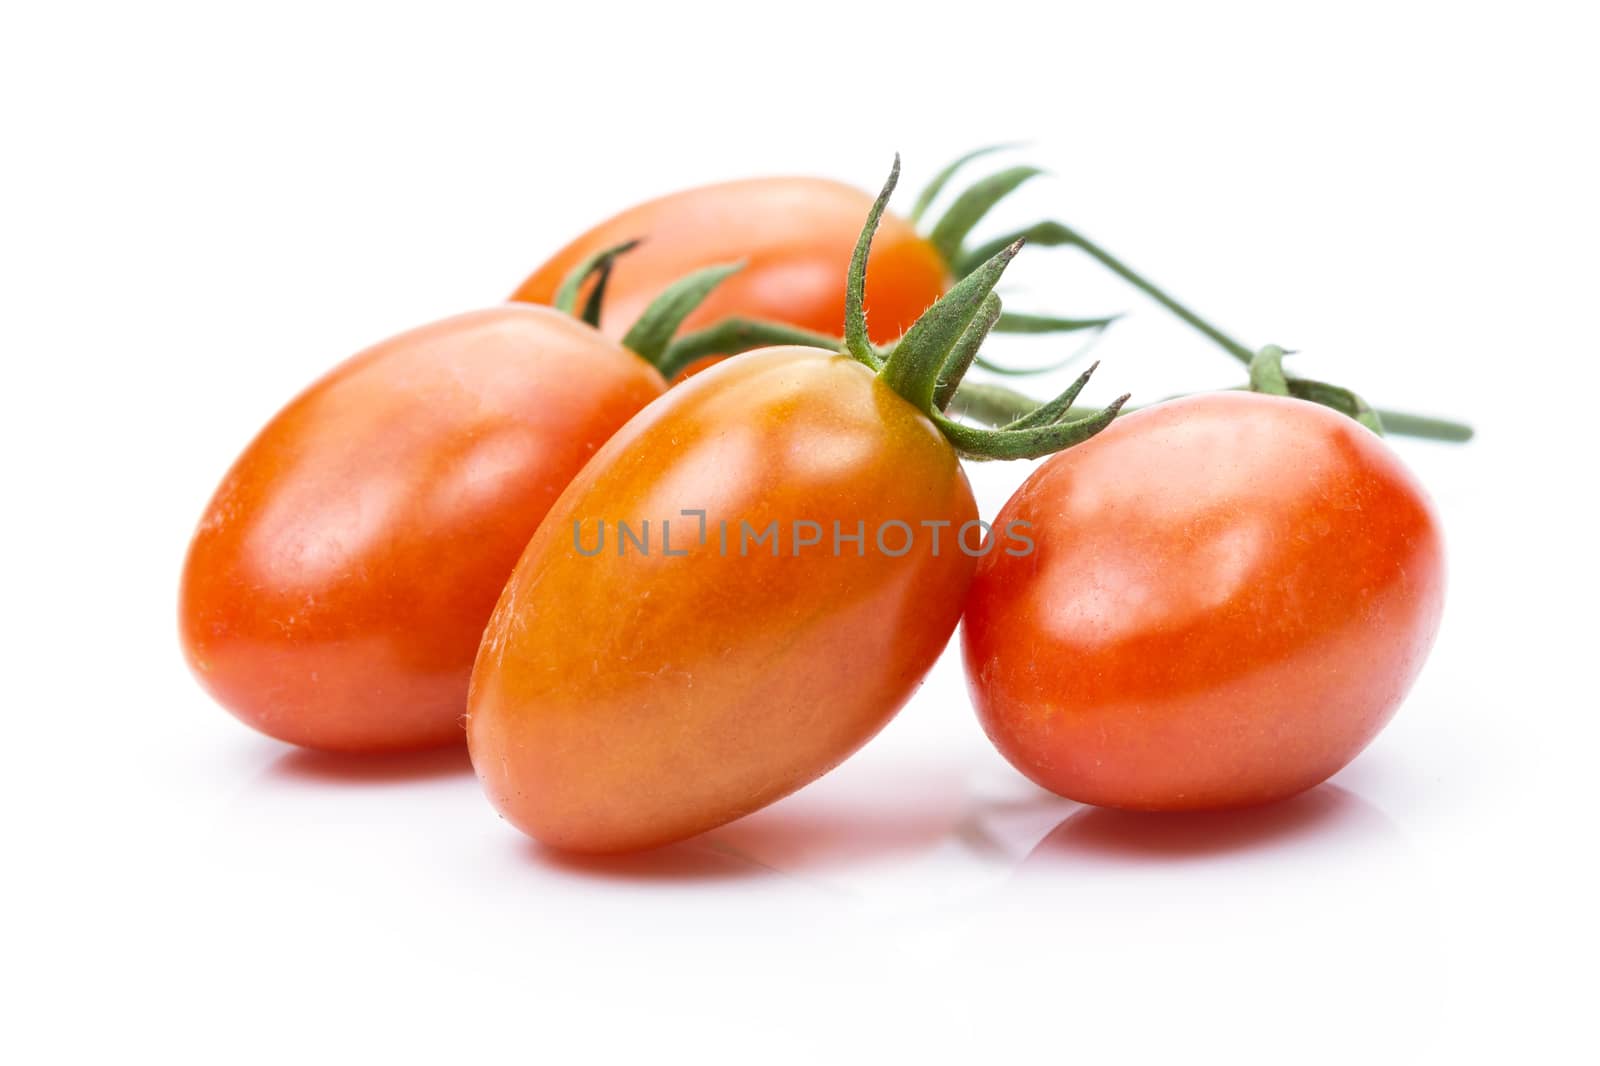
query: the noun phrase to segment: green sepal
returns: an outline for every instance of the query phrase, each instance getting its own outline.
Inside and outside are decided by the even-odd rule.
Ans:
[[[938,172],[920,192],[908,217],[912,223],[918,223],[928,209],[958,171],[971,162],[990,154],[1021,147],[1020,141],[1011,143],[992,145],[978,148],[963,154]]]
[[[997,364],[986,358],[979,357],[975,363],[987,371],[1004,376],[1026,377],[1040,375],[1062,369],[1079,361],[1091,351],[1099,341],[1104,329],[1116,318],[1097,320],[1102,323],[1094,336],[1064,356],[1052,362],[1036,366],[1022,367],[1013,367]],[[1002,314],[1001,320],[1002,324],[1006,316]]]
[[[595,281],[591,287],[579,319],[597,330],[600,326],[604,299],[614,265],[615,259],[606,259],[595,273]]]
[[[622,339],[622,345],[658,369],[673,338],[684,319],[696,309],[716,286],[743,267],[743,262],[710,266],[689,274],[670,285],[649,305]]]
[[[1066,368],[1081,359],[1090,345],[1085,345],[1083,350],[1075,351],[1050,363],[1034,367],[1013,367],[997,364],[985,357],[981,357],[975,360],[975,364],[986,371],[1002,376],[1015,377],[1033,377]]]
[[[1125,394],[1105,407],[1085,417],[1021,430],[986,430],[965,426],[952,421],[937,413],[931,415],[938,426],[965,457],[977,460],[1006,460],[1039,458],[1065,449],[1087,440],[1111,424],[1129,398]]]
[[[1076,243],[1079,237],[1074,231],[1060,223],[1052,221],[1042,221],[959,253],[951,262],[951,270],[959,275],[990,257],[996,251],[1019,239],[1026,239],[1030,245],[1038,247],[1058,247]]]
[[[994,328],[995,333],[1036,334],[1074,332],[1088,330],[1104,330],[1121,318],[1121,314],[1098,318],[1068,318],[1047,315],[1007,312],[1000,317]]]
[[[586,302],[583,313],[577,317],[589,324],[598,327],[603,294],[616,258],[630,251],[640,243],[640,239],[633,239],[594,253],[582,261],[564,278],[553,299],[551,306],[567,314],[576,314],[576,301],[583,285],[591,275],[596,275],[596,282]]]
[[[992,292],[1010,261],[1023,246],[1020,241],[1001,252],[958,282],[942,297],[923,313],[889,353],[881,372],[884,382],[920,410],[931,408],[937,384],[950,352],[977,316],[985,300]]]
[[[868,332],[865,308],[865,279],[872,241],[890,198],[898,182],[901,166],[899,154],[896,152],[889,176],[869,210],[868,217],[854,247],[847,274],[847,284],[844,335],[845,352],[865,365],[876,370],[881,364]]]
[[[1030,412],[1001,427],[1005,430],[1014,431],[1052,424],[1070,418],[1073,404],[1099,365],[1098,361],[1088,368],[1061,394]]]
[[[1003,427],[1037,408],[1039,401],[1002,385],[985,382],[963,382],[952,398],[945,413],[951,417],[965,418],[987,427]]]
[[[963,378],[975,360],[982,344],[1001,315],[1001,302],[998,296],[991,292],[982,299],[978,313],[961,335],[946,358],[934,391],[933,404],[939,410],[944,410],[949,404]]]
[[[679,337],[670,344],[656,365],[664,377],[670,379],[696,361],[707,356],[739,353],[758,347],[774,345],[798,345],[837,351],[842,349],[838,338],[775,322],[743,318],[729,318],[709,327]]]
[[[1016,166],[985,177],[964,191],[929,232],[928,241],[946,262],[953,264],[960,258],[962,245],[973,229],[998,203],[1028,180],[1045,172],[1040,168],[1029,166]],[[958,268],[957,273],[966,273]]]

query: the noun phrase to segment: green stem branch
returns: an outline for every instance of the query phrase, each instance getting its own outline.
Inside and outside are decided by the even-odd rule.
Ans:
[[[842,347],[839,338],[775,322],[743,318],[730,318],[704,329],[686,334],[671,343],[657,364],[658,370],[669,380],[700,359],[708,356],[740,353],[754,348],[775,345],[799,345],[838,351]]]
[[[1254,356],[1254,352],[1204,319],[1111,254],[1075,230],[1066,228],[1070,241],[1104,266],[1155,301],[1177,317],[1211,340],[1247,367]]]
[[[1026,415],[1040,406],[1038,400],[1004,386],[990,383],[966,382],[956,391],[947,414],[963,417],[987,426],[1000,427]],[[1377,409],[1386,434],[1449,442],[1465,442],[1473,438],[1473,427],[1455,421],[1410,413]],[[1099,409],[1086,407],[1072,407],[1065,415],[1070,418],[1086,416]],[[1152,405],[1126,406],[1121,413],[1126,414]],[[1175,399],[1204,393],[1188,393],[1166,398]]]

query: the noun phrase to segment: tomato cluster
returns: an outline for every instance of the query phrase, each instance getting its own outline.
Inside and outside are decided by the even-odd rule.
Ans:
[[[179,626],[190,666],[219,703],[260,731],[297,745],[358,754],[466,743],[489,799],[514,825],[551,847],[618,852],[661,845],[716,827],[800,788],[846,758],[897,713],[960,625],[973,704],[998,750],[1038,784],[1082,802],[1146,810],[1225,808],[1275,800],[1317,785],[1355,756],[1391,716],[1422,666],[1440,618],[1444,575],[1438,523],[1422,490],[1376,432],[1383,418],[1347,389],[1286,376],[1278,348],[1250,356],[1252,390],[1197,395],[1136,411],[1074,406],[1088,374],[1047,404],[965,378],[991,329],[1096,329],[1104,320],[1004,315],[993,289],[1024,239],[1099,249],[1054,222],[967,249],[967,237],[987,208],[1037,171],[1017,167],[974,184],[929,228],[915,221],[955,171],[941,173],[908,220],[885,210],[899,167],[878,198],[820,179],[759,179],[693,189],[621,212],[555,254],[501,306],[449,318],[387,340],[338,365],[274,416],[230,469],[202,517],[183,570]],[[992,520],[981,521],[962,462],[1049,456]]]

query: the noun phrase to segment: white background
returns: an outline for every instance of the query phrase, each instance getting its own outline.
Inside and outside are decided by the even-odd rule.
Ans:
[[[1597,338],[1596,79],[1591,5],[1018,5],[990,2],[959,8],[818,3],[440,5],[8,4],[0,24],[0,349],[3,354],[5,728],[4,1057],[9,1061],[478,1061],[1476,1061],[1594,1061],[1595,951],[1594,432]],[[995,226],[1053,213],[1080,227],[1252,342],[1295,347],[1299,370],[1350,384],[1380,403],[1468,416],[1482,432],[1469,448],[1397,443],[1437,496],[1452,552],[1451,600],[1435,657],[1393,726],[1329,787],[1262,814],[1182,827],[1085,810],[1031,788],[987,748],[948,655],[904,714],[858,758],[801,794],[703,840],[618,864],[572,863],[537,850],[493,816],[460,754],[367,765],[297,753],[251,733],[208,702],[184,671],[174,636],[176,575],[191,525],[232,456],[281,402],[338,358],[402,328],[499,299],[561,241],[624,204],[684,184],[744,174],[819,172],[875,187],[895,148],[906,154],[907,191],[966,146],[1018,137],[1058,176],[1009,202]],[[1035,251],[1013,269],[1014,308],[1137,312],[1105,339],[1098,397],[1234,383],[1229,360],[1066,252]],[[973,475],[989,513],[1027,472],[1014,465]],[[1029,339],[996,353],[1021,362],[1060,350]]]

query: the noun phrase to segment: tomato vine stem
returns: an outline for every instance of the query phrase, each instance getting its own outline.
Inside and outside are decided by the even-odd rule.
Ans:
[[[921,411],[932,406],[939,379],[950,359],[950,355],[971,327],[1007,266],[1021,248],[1023,242],[1019,241],[1004,249],[958,282],[917,320],[890,352],[883,365],[882,376],[885,382]],[[972,356],[986,334],[985,329],[972,346]]]
[[[953,268],[958,271],[966,264],[977,261],[992,248],[1019,237],[1026,237],[1032,244],[1055,247],[1075,246],[1247,366],[1256,353],[1202,317],[1102,247],[1085,237],[1078,231],[1060,222],[1044,220],[961,253]]]
[[[1005,386],[986,382],[965,382],[955,395],[947,413],[991,426],[1004,426],[1020,418],[1039,405],[1036,399]],[[1373,407],[1387,435],[1408,437],[1462,444],[1475,436],[1472,427],[1458,421]],[[1319,388],[1338,388],[1306,379],[1290,378],[1290,393],[1306,400]],[[1083,417],[1093,412],[1091,408],[1073,407],[1066,413],[1068,417]],[[1130,413],[1154,405],[1144,404],[1124,407],[1121,413]],[[1167,397],[1157,403],[1198,393],[1183,393]],[[1236,391],[1249,387],[1241,385],[1225,391]]]
[[[1216,344],[1235,359],[1248,366],[1255,353],[1251,350],[1135,271],[1102,247],[1070,227],[1062,226],[1070,244],[1078,248]]]
[[[1261,353],[1276,352],[1272,359],[1281,361],[1282,349],[1271,347],[1258,352],[1226,333],[1107,250],[1068,225],[1054,220],[1041,221],[970,248],[963,247],[967,234],[1000,199],[1039,171],[1029,167],[1015,167],[979,181],[957,197],[947,215],[927,234],[958,276],[969,271],[1021,238],[1041,246],[1076,247],[1222,349],[1258,376],[1254,363]],[[1284,374],[1276,361],[1258,372],[1274,376],[1271,391],[1294,396],[1334,408],[1378,431],[1458,443],[1472,439],[1472,427],[1456,421],[1372,408],[1361,396],[1343,387]],[[1035,402],[1019,395],[1016,402],[1002,401],[999,393],[985,394],[965,387],[961,410],[969,417],[986,420],[991,413],[997,425],[1007,412],[1024,410]],[[987,147],[962,156],[939,173],[918,199],[919,212],[931,204],[960,168],[972,160],[1000,149]],[[1003,319],[994,327],[1000,332],[1040,332],[1052,330],[1042,315]],[[977,364],[1001,373],[1027,373],[992,367],[980,359]],[[947,236],[959,231],[960,239],[953,244]]]

